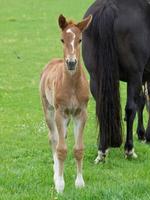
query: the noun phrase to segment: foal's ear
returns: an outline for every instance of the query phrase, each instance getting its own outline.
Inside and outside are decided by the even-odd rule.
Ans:
[[[89,15],[89,16],[84,19],[84,20],[80,22],[76,25],[81,31],[82,32],[87,29],[90,24],[92,20],[92,15]]]
[[[58,22],[61,29],[64,30],[67,26],[68,24],[66,18],[62,15],[60,15],[58,19]]]

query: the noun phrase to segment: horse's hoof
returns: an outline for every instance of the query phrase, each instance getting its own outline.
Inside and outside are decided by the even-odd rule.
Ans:
[[[135,159],[138,157],[133,148],[132,150],[128,151],[127,149],[125,152],[125,158],[128,159],[132,158]]]
[[[105,157],[101,157],[101,159],[98,155],[94,162],[96,163],[94,164],[105,163]]]
[[[143,144],[146,144],[146,138],[145,140],[141,140],[142,145]]]
[[[96,159],[95,160],[95,164],[102,163],[106,162],[105,161],[106,156],[108,152],[108,150],[106,150],[104,154],[102,151],[98,151],[98,155]]]

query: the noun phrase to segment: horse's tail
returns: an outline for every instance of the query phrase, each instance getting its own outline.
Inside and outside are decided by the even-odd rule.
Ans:
[[[113,147],[117,147],[121,146],[122,142],[121,113],[120,96],[119,89],[119,75],[118,58],[116,50],[116,45],[114,31],[114,21],[117,15],[117,9],[114,5],[109,3],[109,5],[103,5],[100,10],[97,11],[93,16],[93,22],[91,26],[91,36],[93,40],[93,43],[95,50],[94,54],[95,56],[97,84],[96,112],[100,125],[100,137],[104,145],[101,149],[105,149],[110,146]]]

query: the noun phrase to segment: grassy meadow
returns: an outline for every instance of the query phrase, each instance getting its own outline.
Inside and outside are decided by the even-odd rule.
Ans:
[[[75,189],[74,184],[76,174],[75,163],[72,149],[74,141],[73,138],[72,126],[69,127],[67,142],[68,144],[68,155],[65,164],[65,176],[66,186],[63,195],[57,195],[54,189],[52,167],[53,163],[50,149],[48,144],[47,129],[44,119],[39,96],[39,82],[40,74],[44,65],[53,57],[62,57],[62,51],[60,39],[60,32],[57,23],[57,19],[60,13],[76,20],[80,20],[88,7],[94,0],[78,0],[74,1],[68,0],[6,0],[8,1],[0,0],[0,200],[150,200],[150,146],[139,142],[135,133],[134,136],[135,149],[139,159],[133,160],[124,160],[123,146],[119,149],[112,149],[110,152],[105,164],[99,165],[94,165],[94,160],[97,154],[97,147],[96,143],[97,137],[97,132],[95,116],[95,106],[93,98],[91,96],[88,108],[88,121],[84,133],[85,148],[84,169],[84,176],[86,187],[80,190]],[[122,107],[124,111],[126,95],[126,89],[125,84],[121,83],[121,91]],[[145,125],[147,120],[147,115],[145,111]],[[133,131],[136,132],[136,123]]]

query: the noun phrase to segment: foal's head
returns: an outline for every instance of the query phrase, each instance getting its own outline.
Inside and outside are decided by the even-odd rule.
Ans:
[[[62,15],[60,15],[58,20],[60,28],[61,28],[62,32],[61,40],[63,44],[64,48],[64,55],[65,65],[68,71],[76,71],[76,69],[78,65],[80,57],[80,44],[82,40],[82,32],[86,29],[87,29],[92,19],[92,17],[91,15],[86,18],[80,22],[76,24],[71,21],[67,21],[65,17]]]

